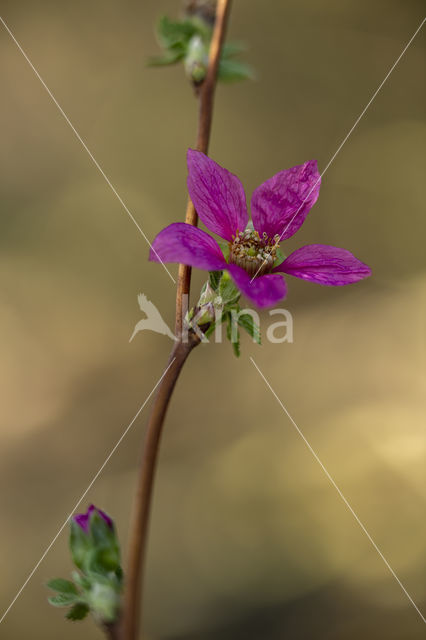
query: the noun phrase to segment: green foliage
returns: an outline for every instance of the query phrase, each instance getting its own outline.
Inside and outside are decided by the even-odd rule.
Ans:
[[[209,274],[209,281],[212,288],[216,291],[218,290],[220,280],[223,274],[223,271],[210,271]]]
[[[216,307],[216,314],[215,321],[210,323],[207,329],[204,330],[204,337],[209,338],[219,324],[225,323],[226,327],[226,337],[231,342],[234,353],[238,358],[240,355],[240,328],[245,330],[257,344],[261,344],[260,328],[252,314],[248,312],[242,313],[239,303],[240,293],[227,271],[211,271],[209,274],[209,285],[216,292],[218,297],[221,301],[221,305]],[[203,286],[202,295],[206,292],[207,283]]]
[[[72,608],[68,612],[66,615],[67,619],[75,621],[84,619],[90,611],[89,607],[86,603],[82,602],[77,602],[79,603],[74,604]]]
[[[57,579],[52,579],[47,583],[47,587],[53,590],[63,594],[70,594],[77,595],[78,591],[74,583],[68,580],[60,578],[55,578]]]
[[[185,56],[185,51],[178,48],[171,48],[163,54],[159,56],[153,56],[148,59],[148,66],[166,66],[174,64],[182,60]]]
[[[260,327],[255,321],[252,315],[248,313],[238,315],[238,322],[239,326],[243,328],[253,339],[257,344],[261,345],[261,340]]]
[[[167,16],[162,16],[158,22],[156,31],[159,42],[163,47],[167,49],[174,46],[179,45],[185,46],[191,37],[199,33],[199,27],[195,21],[188,19],[180,20],[178,21],[169,19]]]
[[[59,593],[58,595],[49,597],[48,599],[49,603],[56,607],[65,607],[70,605],[74,603],[78,598],[78,596],[73,594]]]
[[[238,301],[240,297],[240,293],[238,289],[235,285],[228,272],[224,271],[220,280],[217,290],[218,294],[222,299],[224,306],[228,307]]]
[[[246,52],[247,48],[245,44],[240,42],[225,42],[222,49],[224,58],[232,58],[242,53]]]
[[[230,83],[246,80],[254,80],[254,73],[252,67],[246,63],[231,59],[227,59],[222,56],[219,66],[218,73],[218,79],[223,82]]]
[[[240,333],[238,328],[238,324],[236,320],[236,314],[228,311],[227,316],[227,339],[231,342],[235,356],[238,357],[240,356]]]
[[[183,62],[186,73],[195,86],[204,80],[207,70],[209,50],[212,32],[211,27],[201,19],[194,17],[190,17],[179,20],[173,20],[164,15],[159,19],[156,29],[157,38],[163,54],[151,57],[148,61],[149,66],[165,66]],[[245,51],[245,47],[242,43],[224,43],[218,73],[218,80],[229,83],[254,78],[254,73],[250,66],[233,58]]]
[[[74,520],[71,521],[70,540],[70,546],[73,563],[80,569],[84,569],[84,563],[90,548],[91,543],[90,538]]]
[[[91,610],[97,619],[105,623],[113,622],[117,617],[119,609],[123,580],[123,574],[120,564],[120,549],[114,526],[104,520],[98,510],[94,510],[91,514],[87,530],[83,529],[73,518],[70,524],[70,547],[72,558],[78,570],[72,571],[72,580],[57,578],[50,580],[46,585],[57,594],[48,598],[49,603],[56,607],[70,607],[66,617],[71,620],[82,620]]]
[[[286,258],[286,257],[282,250],[280,246],[279,245],[276,249],[276,259],[274,263],[274,267],[279,266]]]

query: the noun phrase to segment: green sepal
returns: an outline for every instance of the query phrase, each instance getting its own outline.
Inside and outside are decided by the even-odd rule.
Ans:
[[[279,245],[276,249],[276,259],[273,266],[276,267],[280,265],[286,258],[286,256],[281,249],[281,248]]]
[[[101,573],[107,573],[116,571],[120,565],[120,559],[119,552],[118,548],[110,547],[99,547],[94,553],[92,560],[91,569]]]
[[[101,545],[117,547],[117,542],[114,529],[110,526],[98,512],[95,510],[91,513],[89,525],[91,535],[96,546],[103,546]]]
[[[86,557],[90,550],[91,546],[91,538],[72,518],[70,528],[70,538],[69,542],[73,563],[80,569],[83,571]]]
[[[209,281],[212,288],[216,291],[218,290],[220,280],[223,274],[223,271],[210,271],[209,274]]]
[[[74,603],[78,600],[78,595],[67,593],[61,593],[57,595],[49,597],[48,600],[50,604],[56,607],[65,607],[70,605]]]
[[[240,292],[233,282],[229,273],[225,271],[223,273],[219,283],[218,289],[218,293],[221,297],[224,305],[227,306],[234,303],[238,301],[240,297]]]
[[[248,314],[242,314],[237,316],[237,321],[240,326],[250,335],[257,344],[261,345],[261,339],[260,328],[258,324],[254,320],[252,315],[247,313]]]
[[[91,550],[90,563],[90,569],[102,573],[108,573],[112,571],[116,571],[120,566],[120,547],[116,536],[115,529],[111,527],[96,510],[91,515],[89,524],[91,536],[93,540],[93,545]]]
[[[74,583],[68,580],[60,578],[56,578],[48,581],[47,583],[47,587],[62,594],[69,594],[78,595],[77,589]]]
[[[67,619],[75,621],[82,620],[86,617],[89,612],[89,607],[86,603],[82,602],[76,602],[66,615]]]
[[[75,584],[82,588],[82,589],[86,591],[90,590],[92,583],[90,579],[85,575],[80,573],[77,571],[73,571],[72,574],[73,579]]]

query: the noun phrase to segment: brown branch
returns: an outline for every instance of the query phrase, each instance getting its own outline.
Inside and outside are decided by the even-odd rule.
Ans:
[[[197,142],[196,146],[197,150],[207,153],[209,144],[213,113],[215,89],[221,52],[225,37],[227,23],[231,7],[231,0],[218,0],[216,12],[216,19],[210,47],[208,69],[205,81],[201,87],[199,95],[199,113]],[[180,336],[182,332],[184,312],[184,296],[189,296],[191,275],[191,266],[179,265],[176,303],[176,316],[175,335]],[[185,222],[197,227],[198,217],[191,199],[189,199],[186,212]]]
[[[122,616],[118,626],[120,640],[137,640],[139,630],[144,565],[147,542],[149,519],[155,473],[163,425],[170,399],[181,370],[190,352],[200,342],[194,334],[190,333],[188,341],[182,341],[183,316],[184,312],[183,301],[184,294],[189,294],[191,271],[189,267],[180,264],[177,289],[176,318],[176,342],[170,356],[167,370],[157,391],[149,419],[140,467],[134,510],[129,539],[128,563]],[[199,114],[197,144],[197,150],[207,152],[212,122],[214,97],[219,61],[232,0],[217,0],[216,17],[210,48],[208,68],[206,78],[199,91]],[[197,215],[193,204],[189,200],[185,221],[193,226],[197,225]]]
[[[163,425],[170,399],[180,372],[191,350],[199,342],[194,337],[188,343],[176,342],[169,358],[167,371],[158,389],[150,416],[142,455],[131,530],[130,534],[128,563],[123,613],[121,624],[121,640],[137,640],[141,607],[142,583],[148,527],[153,486]]]

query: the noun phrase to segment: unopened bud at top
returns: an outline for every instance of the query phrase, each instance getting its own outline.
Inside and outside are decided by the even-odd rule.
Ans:
[[[86,512],[81,514],[75,514],[71,519],[87,534],[89,534],[90,528],[90,519],[93,513],[95,512],[104,520],[111,530],[114,530],[113,520],[104,512],[91,504],[88,508]]]

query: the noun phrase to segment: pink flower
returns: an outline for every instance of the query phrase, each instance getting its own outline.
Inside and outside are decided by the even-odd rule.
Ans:
[[[253,229],[247,228],[249,220],[244,189],[238,178],[202,153],[189,149],[187,154],[188,172],[188,190],[199,217],[208,229],[229,243],[229,257],[227,262],[218,243],[207,233],[186,223],[173,223],[161,231],[154,240],[149,260],[181,263],[209,271],[227,270],[242,293],[259,307],[270,307],[287,296],[287,288],[283,273],[323,285],[338,286],[354,283],[370,275],[371,269],[352,255],[348,250],[326,245],[315,244],[302,247],[293,252],[279,265],[275,266],[279,243],[293,236],[302,225],[308,213],[318,198],[321,180],[315,160],[280,172],[259,186],[252,195],[251,204]]]

